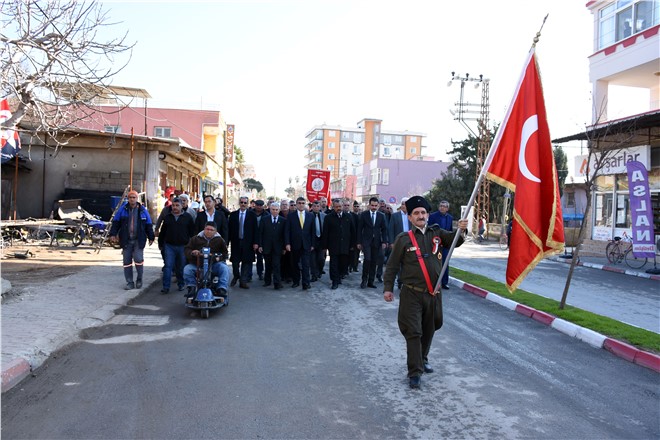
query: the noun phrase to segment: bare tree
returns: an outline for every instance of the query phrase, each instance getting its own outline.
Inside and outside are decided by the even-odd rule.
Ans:
[[[111,94],[108,89],[112,78],[124,68],[130,60],[133,44],[126,44],[126,33],[116,38],[103,36],[114,24],[110,22],[100,3],[74,0],[1,0],[0,29],[0,90],[3,97],[8,97],[15,109],[11,118],[4,122],[2,128],[11,127],[23,121],[22,130],[34,133],[46,133],[57,146],[66,142],[58,134],[64,128],[98,111],[98,100]]]
[[[579,253],[589,225],[587,221],[591,215],[593,193],[598,190],[597,183],[597,178],[601,175],[601,171],[612,157],[617,155],[622,149],[630,147],[634,135],[635,123],[633,119],[628,127],[613,129],[613,123],[599,124],[598,130],[587,130],[588,146],[587,164],[585,175],[586,206],[577,241],[574,249],[571,263],[565,286],[560,303],[559,308],[564,309],[574,269],[579,259]]]

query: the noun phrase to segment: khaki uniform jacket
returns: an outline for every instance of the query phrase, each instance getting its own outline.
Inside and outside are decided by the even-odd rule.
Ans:
[[[419,263],[413,244],[407,232],[402,232],[396,238],[384,274],[384,292],[393,291],[395,279],[400,267],[401,268],[400,281],[405,285],[412,286],[418,289],[428,290],[424,275]],[[428,271],[431,283],[435,287],[443,265],[441,247],[450,248],[456,233],[460,233],[460,231],[449,232],[434,225],[427,226],[425,233],[416,227],[411,225],[413,231]],[[458,248],[464,241],[461,233],[457,243]],[[434,237],[438,237],[439,242],[434,252]]]

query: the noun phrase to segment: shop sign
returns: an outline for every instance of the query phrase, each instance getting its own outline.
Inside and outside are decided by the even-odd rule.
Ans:
[[[598,174],[601,175],[608,175],[626,173],[626,165],[628,162],[635,161],[642,163],[648,170],[650,166],[650,147],[646,145],[609,152],[607,157],[604,161]],[[595,153],[587,164],[588,155],[575,156],[575,171],[574,173],[576,177],[586,177],[587,170],[595,170],[596,159],[601,156]]]
[[[635,161],[629,161],[627,164],[627,170],[629,186],[629,198],[632,226],[633,254],[639,258],[654,258],[655,254],[653,219],[653,213],[651,204],[647,169],[641,162]]]

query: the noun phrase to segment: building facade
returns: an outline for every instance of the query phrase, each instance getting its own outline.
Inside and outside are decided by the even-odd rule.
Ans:
[[[589,149],[596,148],[600,151],[609,151],[609,159],[596,178],[592,204],[592,215],[588,218],[592,241],[604,243],[616,236],[632,235],[631,212],[629,193],[630,189],[626,171],[626,162],[632,160],[642,162],[648,171],[650,189],[654,215],[655,241],[660,235],[660,25],[660,0],[637,0],[611,1],[589,1],[586,6],[594,17],[594,53],[589,56],[593,103],[592,124],[585,132],[555,140],[559,143],[575,140],[587,141]],[[615,119],[607,117],[617,109],[609,108],[608,96],[614,85],[648,90],[648,109],[641,113]],[[587,156],[577,156],[576,161],[576,177],[581,177],[590,165],[587,161]]]
[[[344,197],[364,201],[373,195],[379,197],[379,193],[370,191],[399,183],[394,181],[383,185],[378,160],[403,161],[423,161],[433,159],[423,156],[423,140],[426,135],[420,132],[382,130],[382,121],[378,119],[366,118],[357,123],[357,127],[348,127],[324,125],[315,126],[306,135],[306,147],[307,168],[328,170],[331,174],[330,188],[332,197]]]

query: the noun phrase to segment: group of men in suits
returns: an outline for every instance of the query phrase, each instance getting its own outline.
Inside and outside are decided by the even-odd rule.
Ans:
[[[352,211],[350,201],[341,199],[333,199],[330,207],[324,208],[326,201],[322,199],[308,203],[305,198],[299,197],[295,200],[269,201],[265,207],[262,200],[253,201],[252,207],[247,197],[240,197],[239,208],[229,215],[227,233],[230,246],[233,276],[231,286],[238,284],[240,288],[249,289],[249,283],[252,279],[253,265],[257,260],[257,272],[265,287],[271,286],[275,289],[281,289],[285,283],[291,283],[291,287],[306,290],[324,274],[325,255],[329,256],[329,275],[332,289],[336,289],[351,271],[357,272],[360,251],[364,256],[360,288],[376,288],[376,280],[382,282],[382,268],[397,236],[410,229],[404,199],[399,210],[387,210],[383,200],[373,197],[369,201],[368,209],[361,212],[359,204],[354,201]],[[441,228],[451,231],[451,216],[442,218]],[[440,205],[444,211],[446,201]],[[263,267],[259,263],[259,259],[263,259]]]

